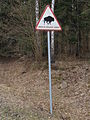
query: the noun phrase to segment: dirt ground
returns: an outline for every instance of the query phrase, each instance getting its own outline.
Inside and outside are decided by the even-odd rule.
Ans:
[[[46,62],[41,63],[43,64],[36,65],[38,64],[29,60],[25,60],[24,58],[19,58],[21,59],[13,60],[0,60],[0,120],[90,120],[90,60],[85,61],[81,60],[69,61],[56,61],[54,65],[52,65],[52,87],[53,111],[53,115],[49,115],[49,89],[48,70],[48,66]]]

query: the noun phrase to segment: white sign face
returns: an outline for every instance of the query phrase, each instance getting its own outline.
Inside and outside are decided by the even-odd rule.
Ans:
[[[45,30],[48,31],[46,30],[50,31],[48,30],[54,31],[55,30],[59,31],[62,30],[62,29],[54,14],[49,5],[47,5],[41,17],[40,18],[40,19],[36,26],[36,30]]]

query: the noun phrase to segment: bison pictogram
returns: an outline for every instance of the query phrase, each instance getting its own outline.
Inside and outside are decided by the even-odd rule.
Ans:
[[[47,24],[51,24],[51,22],[54,22],[54,18],[50,16],[46,17],[44,19],[44,25],[46,21]]]

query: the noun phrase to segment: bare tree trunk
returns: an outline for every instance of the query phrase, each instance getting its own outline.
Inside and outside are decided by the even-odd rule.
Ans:
[[[54,31],[52,31],[51,34],[51,62],[54,63],[55,62],[54,55]],[[55,0],[52,0],[52,3],[51,8],[54,13],[54,10]]]
[[[77,8],[76,6],[77,10],[77,43],[76,56],[80,57],[81,49],[81,33],[79,23],[79,17],[78,16],[79,12],[78,8],[79,10],[78,4],[78,0],[76,1],[77,3]]]
[[[36,0],[35,13],[36,11],[36,25],[38,23],[39,19],[39,0]]]
[[[36,31],[36,37],[35,50],[35,54],[36,52],[35,56],[37,61],[40,61],[42,58],[42,52],[41,43],[41,39],[39,31]],[[35,12],[36,14],[36,25],[38,23],[39,19],[39,0],[36,0]]]

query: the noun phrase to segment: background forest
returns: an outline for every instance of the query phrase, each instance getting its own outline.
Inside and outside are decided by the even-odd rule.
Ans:
[[[45,32],[39,32],[37,37],[35,28],[36,24],[36,20],[35,7],[36,4],[34,0],[0,0],[0,56],[4,56],[6,57],[11,56],[11,57],[15,56],[19,56],[26,55],[30,57],[34,57],[37,60],[47,56],[47,33]],[[90,7],[90,0],[55,0],[55,6],[54,11],[57,18],[62,28],[62,32],[55,32],[55,38],[54,51],[55,51],[54,55],[60,57],[62,57],[62,55],[78,57],[84,57],[86,58],[90,56]],[[39,17],[40,17],[47,4],[51,5],[51,0],[38,0],[39,6]]]

